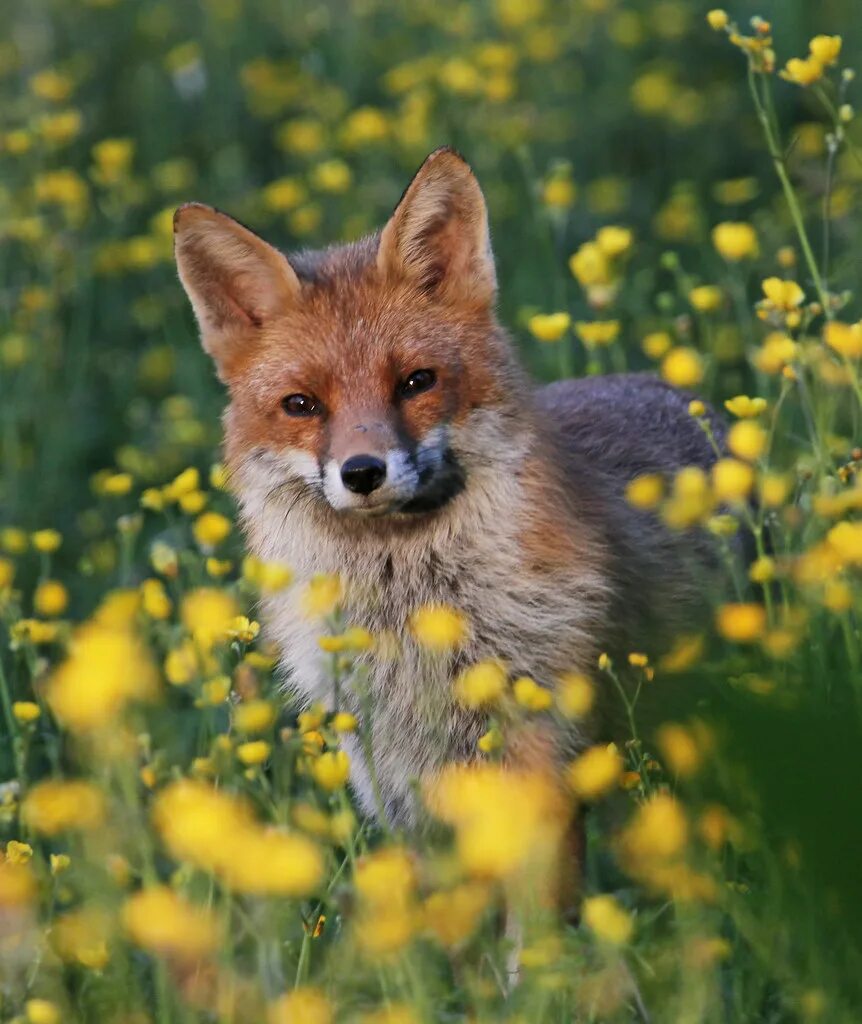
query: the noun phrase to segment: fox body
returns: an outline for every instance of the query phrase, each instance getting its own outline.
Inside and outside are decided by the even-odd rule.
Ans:
[[[302,581],[321,573],[339,574],[345,620],[390,641],[366,661],[376,792],[361,750],[351,749],[352,784],[364,805],[402,823],[415,818],[415,784],[449,762],[474,758],[485,717],[462,707],[453,699],[452,680],[464,666],[492,656],[549,687],[562,672],[591,672],[601,651],[644,649],[680,625],[700,597],[697,542],[666,529],[655,516],[629,508],[623,496],[627,481],[644,472],[672,473],[685,464],[707,467],[716,456],[687,407],[689,398],[650,376],[632,375],[565,381],[538,390],[527,380],[493,311],[496,285],[483,196],[469,167],[450,149],[429,156],[380,234],[346,246],[286,257],[226,215],[192,203],[176,213],[176,250],[179,272],[200,324],[202,339],[231,395],[225,418],[226,454],[251,550],[262,559],[289,563]],[[333,701],[333,685],[318,645],[319,625],[302,613],[300,587],[265,598],[264,616],[290,685],[311,700]],[[409,635],[409,616],[429,603],[463,610],[470,624],[468,640],[455,652],[429,652]],[[526,764],[557,759],[580,740],[549,725],[516,736],[510,756]],[[341,700],[362,715],[359,696],[348,688]]]

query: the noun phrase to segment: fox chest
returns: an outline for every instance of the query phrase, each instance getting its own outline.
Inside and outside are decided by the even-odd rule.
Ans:
[[[597,624],[593,620],[598,605],[583,586],[564,586],[562,580],[530,580],[505,558],[481,557],[446,560],[433,555],[422,561],[403,562],[387,555],[340,574],[343,581],[342,613],[345,624],[366,627],[376,639],[375,650],[361,659],[361,675],[374,703],[374,713],[395,729],[409,730],[436,727],[459,714],[452,697],[452,679],[464,666],[489,657],[502,658],[514,674],[529,674],[548,684],[559,671],[585,669],[592,659]],[[328,630],[324,621],[306,615],[302,582],[292,592],[270,599],[265,614],[271,638],[276,642],[291,685],[307,699],[331,704],[335,691],[330,658],[320,649],[319,637]],[[458,608],[469,621],[469,638],[458,650],[441,654],[427,651],[410,633],[409,619],[420,607],[437,604]],[[331,571],[331,567],[317,563],[315,571]]]

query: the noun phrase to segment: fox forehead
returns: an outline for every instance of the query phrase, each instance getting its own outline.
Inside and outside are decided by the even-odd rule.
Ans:
[[[409,288],[382,280],[372,262],[357,267],[352,246],[325,251],[326,271],[311,262],[312,254],[290,258],[298,267],[302,289],[302,300],[268,323],[246,346],[237,346],[224,374],[233,398],[253,396],[260,406],[270,406],[294,390],[334,403],[357,401],[388,404],[399,381],[416,369],[435,369],[445,390],[471,390],[473,400],[480,403],[491,396],[494,357],[486,350],[495,325],[487,311],[444,306]]]

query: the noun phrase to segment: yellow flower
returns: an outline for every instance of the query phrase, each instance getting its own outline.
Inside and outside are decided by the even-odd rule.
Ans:
[[[267,760],[271,752],[271,744],[262,740],[257,740],[244,743],[239,745],[236,749],[237,756],[240,761],[247,766],[256,766],[261,764]]]
[[[182,622],[202,651],[207,652],[225,638],[239,611],[234,598],[224,590],[212,588],[198,588],[187,593],[183,599],[180,612]]]
[[[28,724],[36,721],[41,716],[41,710],[38,704],[28,701],[17,701],[12,704],[13,715],[20,724]]]
[[[331,1024],[335,1017],[330,1003],[320,990],[309,987],[299,987],[280,997],[267,1008],[266,1024]]]
[[[862,565],[862,521],[848,522],[844,521],[831,528],[827,536],[827,543],[830,548],[839,555],[844,562],[856,565]]]
[[[422,646],[435,651],[447,651],[460,646],[467,638],[469,626],[466,616],[457,609],[444,605],[427,605],[416,610],[409,618],[408,625],[412,634]]]
[[[247,556],[243,562],[243,577],[265,593],[275,593],[287,587],[293,581],[293,571],[284,564],[272,562],[264,562],[253,556]]]
[[[537,774],[521,774],[490,763],[468,766],[450,765],[429,785],[426,795],[429,808],[435,815],[455,827],[458,856],[465,870],[476,878],[504,878],[528,868],[536,871],[536,877],[544,877],[554,857],[566,816],[564,798],[555,781]]]
[[[334,731],[344,733],[351,733],[357,730],[358,724],[356,717],[352,713],[342,711],[335,714],[330,724]]]
[[[498,660],[489,659],[475,664],[461,672],[454,684],[455,698],[467,707],[474,708],[486,707],[495,703],[502,695],[506,687],[507,673],[504,665]]]
[[[313,762],[312,773],[315,780],[322,788],[329,792],[334,792],[342,788],[348,780],[350,772],[350,763],[348,755],[342,750],[325,752]]]
[[[208,575],[217,579],[221,578],[229,574],[233,567],[233,561],[217,559],[209,555],[206,559],[205,565]]]
[[[662,361],[661,374],[666,381],[675,387],[686,389],[697,386],[702,380],[704,375],[703,361],[697,351],[689,347],[679,346],[671,349]]]
[[[603,250],[594,242],[586,242],[570,257],[569,266],[572,274],[584,288],[607,285],[611,282],[611,268],[609,259]]]
[[[434,893],[425,900],[422,907],[424,927],[442,946],[449,948],[456,947],[472,935],[490,902],[490,893],[486,885],[474,882],[469,882],[457,886],[449,891]]]
[[[0,558],[0,592],[10,588],[13,582],[15,574],[15,565],[11,560],[4,558]]]
[[[23,643],[30,643],[35,645],[52,643],[57,639],[58,633],[57,623],[45,622],[35,619],[22,619],[12,624],[10,631],[10,637],[14,645],[19,646]]]
[[[706,407],[704,402],[700,400],[692,400],[688,406],[688,411],[689,415],[695,418],[700,418],[705,416],[706,412]]]
[[[516,679],[513,684],[513,692],[516,702],[523,707],[530,711],[539,712],[549,709],[553,703],[553,697],[550,691],[538,685],[532,678],[524,676]]]
[[[26,864],[32,859],[33,853],[33,848],[28,844],[15,840],[11,840],[6,844],[5,855],[7,861],[14,864]]]
[[[570,208],[576,201],[578,193],[577,185],[567,176],[561,175],[555,175],[544,182],[542,189],[542,202],[547,206],[562,210]]]
[[[37,614],[47,617],[53,617],[61,615],[66,609],[68,605],[68,593],[64,585],[58,581],[52,580],[44,580],[37,586],[33,600],[34,608]]]
[[[171,685],[178,686],[186,685],[194,679],[201,669],[196,648],[192,641],[184,641],[175,648],[169,651],[164,662],[164,670],[166,678]]]
[[[768,308],[790,313],[803,303],[805,296],[801,287],[794,281],[786,280],[776,277],[769,277],[762,282],[762,287],[766,298],[764,303]]]
[[[809,51],[812,57],[823,65],[830,66],[837,62],[842,50],[842,37],[837,35],[833,36],[819,35],[811,39],[809,43]]]
[[[253,734],[265,732],[274,725],[277,715],[277,708],[269,701],[258,699],[248,700],[236,705],[233,711],[233,722],[238,731],[245,734]]]
[[[29,791],[22,804],[22,817],[34,831],[50,837],[68,830],[89,830],[100,827],[106,817],[106,803],[102,791],[92,784],[83,780],[48,780],[37,784]]]
[[[700,312],[709,313],[720,309],[723,301],[723,293],[719,287],[711,285],[702,285],[692,289],[689,293],[689,300],[694,308]]]
[[[529,318],[527,326],[533,336],[538,340],[544,342],[557,342],[567,333],[571,325],[571,316],[565,312],[557,312],[549,314],[535,314]]]
[[[614,897],[606,894],[585,898],[582,907],[583,919],[588,928],[602,941],[615,946],[625,945],[631,938],[634,928],[631,916],[619,904]]]
[[[68,963],[76,963],[94,970],[101,970],[107,963],[109,959],[107,940],[112,934],[112,923],[106,912],[85,906],[80,909],[63,914],[53,921],[50,936],[51,944],[59,956]]]
[[[352,174],[350,168],[344,161],[337,159],[332,159],[323,162],[315,167],[311,175],[312,184],[321,191],[338,194],[348,190],[352,181]]]
[[[862,357],[862,323],[850,325],[837,321],[831,321],[825,326],[823,336],[826,344],[841,355],[849,359],[856,359]]]
[[[751,398],[745,395],[738,395],[731,399],[725,401],[724,406],[732,415],[742,419],[746,419],[753,418],[762,414],[767,408],[767,402],[764,398],[760,397]]]
[[[651,359],[658,360],[665,356],[671,348],[673,344],[673,340],[670,334],[665,331],[657,331],[649,334],[642,340],[641,347],[645,354]]]
[[[563,716],[569,719],[581,718],[587,715],[592,708],[596,696],[592,682],[585,676],[575,673],[567,673],[559,677],[555,690],[555,696],[558,709]]]
[[[75,733],[84,733],[114,725],[127,704],[132,701],[148,701],[157,697],[159,686],[158,676],[147,649],[130,630],[104,626],[94,622],[83,626],[74,634],[66,660],[53,672],[46,689],[47,701],[61,724]]]
[[[816,82],[822,78],[824,73],[824,65],[813,56],[804,59],[800,58],[793,58],[787,61],[785,68],[778,74],[786,80],[801,86],[806,87]]]
[[[123,926],[133,941],[144,949],[165,956],[182,960],[196,960],[216,949],[219,938],[218,921],[214,914],[185,900],[166,886],[154,886],[136,893],[126,901],[122,913]]]
[[[302,596],[302,608],[305,615],[310,618],[320,618],[332,614],[341,602],[343,594],[341,579],[336,574],[317,574],[308,581]]]
[[[61,545],[62,541],[62,537],[58,531],[51,529],[43,529],[33,533],[30,538],[34,548],[41,553],[49,554],[57,551]]]
[[[315,732],[323,726],[326,716],[326,710],[323,704],[317,703],[298,715],[298,726],[301,733]]]
[[[477,747],[482,753],[489,754],[501,749],[503,745],[503,736],[498,728],[492,727],[479,738],[477,742]]]
[[[230,888],[250,895],[300,897],[308,896],[318,887],[323,875],[323,861],[318,848],[313,841],[302,835],[258,827],[237,836],[226,836],[223,841],[228,845],[218,870],[225,884]]]
[[[231,530],[231,524],[228,518],[216,512],[205,512],[196,519],[193,528],[195,539],[200,547],[206,549],[214,548],[228,537]]]
[[[768,582],[775,578],[776,568],[774,560],[768,556],[762,556],[755,560],[750,566],[748,575],[750,580],[757,583],[763,584]]]
[[[200,697],[195,702],[195,707],[213,707],[221,705],[228,699],[231,689],[231,681],[229,676],[222,675],[206,681],[202,684]]]
[[[620,321],[614,320],[612,321],[598,321],[588,322],[580,321],[575,324],[576,332],[586,347],[611,345],[619,335],[620,327]]]
[[[683,672],[697,663],[703,653],[704,645],[704,638],[699,635],[690,635],[677,638],[671,650],[661,659],[660,666],[664,672],[673,673]]]
[[[52,876],[56,876],[67,870],[71,865],[71,859],[69,855],[65,854],[50,854],[50,869]]]
[[[305,186],[297,178],[283,177],[268,184],[262,191],[262,199],[264,204],[268,209],[279,212],[289,211],[301,205],[306,199],[308,194]]]
[[[718,225],[713,229],[712,236],[713,244],[721,256],[729,262],[738,262],[757,255],[758,251],[758,238],[754,229],[749,223],[725,222]]]
[[[163,492],[157,488],[147,488],[142,493],[138,502],[142,508],[157,512],[163,510],[165,506],[165,500]]]
[[[205,492],[197,490],[182,494],[178,497],[177,502],[182,512],[190,516],[196,515],[201,512],[207,502],[208,498]]]
[[[712,9],[706,15],[708,23],[713,30],[718,31],[724,30],[729,24],[729,17],[726,11],[722,9]]]
[[[198,491],[200,484],[200,474],[197,468],[190,467],[183,471],[169,484],[163,489],[163,493],[166,500],[170,502],[176,502],[184,495]]]
[[[791,483],[786,475],[775,473],[768,473],[761,478],[759,484],[759,494],[760,500],[766,507],[775,508],[781,506],[785,501],[790,493]]]
[[[630,249],[633,243],[634,236],[630,229],[617,226],[605,226],[598,231],[595,238],[595,242],[604,255],[612,259],[619,257]]]
[[[796,359],[798,347],[791,337],[780,332],[773,332],[767,336],[761,347],[753,356],[753,361],[757,369],[766,374],[774,375],[782,372],[786,366]]]
[[[61,1018],[60,1011],[56,1004],[48,1000],[39,998],[27,1000],[25,1007],[25,1013],[27,1024],[60,1024]]]
[[[354,149],[379,143],[389,135],[389,124],[383,111],[371,106],[366,106],[357,109],[347,116],[341,130],[341,140],[348,149]]]
[[[236,616],[229,624],[226,634],[229,638],[244,644],[248,644],[253,642],[259,634],[260,630],[260,624],[256,621],[251,620],[245,616]]]
[[[53,102],[61,102],[69,98],[74,88],[74,83],[71,77],[51,68],[46,68],[33,75],[29,80],[29,89],[38,97]]]
[[[28,537],[26,532],[20,528],[12,527],[0,528],[0,548],[11,554],[22,554],[27,550],[28,542]]]
[[[159,579],[145,579],[140,586],[141,601],[144,612],[152,619],[163,620],[170,616],[172,608],[172,602],[168,596],[163,583]]]
[[[730,451],[739,458],[753,463],[765,453],[768,438],[768,434],[760,425],[750,420],[744,420],[734,424],[730,429],[727,438],[727,444]]]
[[[741,643],[751,643],[759,639],[764,633],[766,626],[766,613],[763,606],[755,603],[731,603],[720,606],[716,615],[716,628],[721,635],[732,642]]]
[[[131,491],[133,484],[133,478],[131,474],[127,473],[110,473],[100,481],[99,493],[109,497],[121,497],[127,495]]]
[[[621,837],[621,846],[627,862],[659,860],[675,857],[681,853],[688,840],[688,823],[684,812],[676,799],[666,793],[658,793],[641,806]]]
[[[29,864],[15,864],[0,858],[0,906],[5,912],[11,908],[17,911],[22,907],[32,904],[36,897],[38,891],[36,879]]]
[[[580,755],[568,768],[568,781],[576,796],[583,800],[594,801],[618,785],[624,766],[623,760],[614,743],[606,746],[601,745],[593,746]]]
[[[659,728],[656,735],[657,744],[667,765],[673,773],[683,778],[693,775],[702,764],[702,751],[693,730],[677,723],[667,723]]]
[[[322,862],[316,846],[305,837],[264,829],[254,821],[248,803],[203,782],[182,780],[166,787],[155,799],[153,813],[155,825],[172,856],[217,874],[229,887],[246,893],[306,895],[316,887],[322,874]]]
[[[664,480],[659,474],[644,474],[633,479],[627,484],[625,494],[626,499],[633,507],[644,510],[653,509],[661,502],[664,494]]]
[[[724,458],[716,462],[712,468],[712,482],[715,498],[720,502],[738,502],[744,500],[750,493],[753,487],[755,478],[753,469],[747,464],[736,459]]]

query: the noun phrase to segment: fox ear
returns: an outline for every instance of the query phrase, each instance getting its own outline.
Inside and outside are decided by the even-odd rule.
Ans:
[[[225,214],[203,204],[189,203],[179,208],[174,215],[175,256],[180,279],[191,302],[200,330],[203,347],[215,360],[220,369],[235,344],[298,299],[301,287],[295,272],[283,255],[252,232]]]
[[[486,205],[481,189],[469,165],[451,148],[441,148],[427,158],[413,179],[381,235],[377,259],[378,270],[385,275],[409,280],[425,292],[438,294],[449,300],[485,304],[493,300],[496,290],[496,276],[490,242]]]

